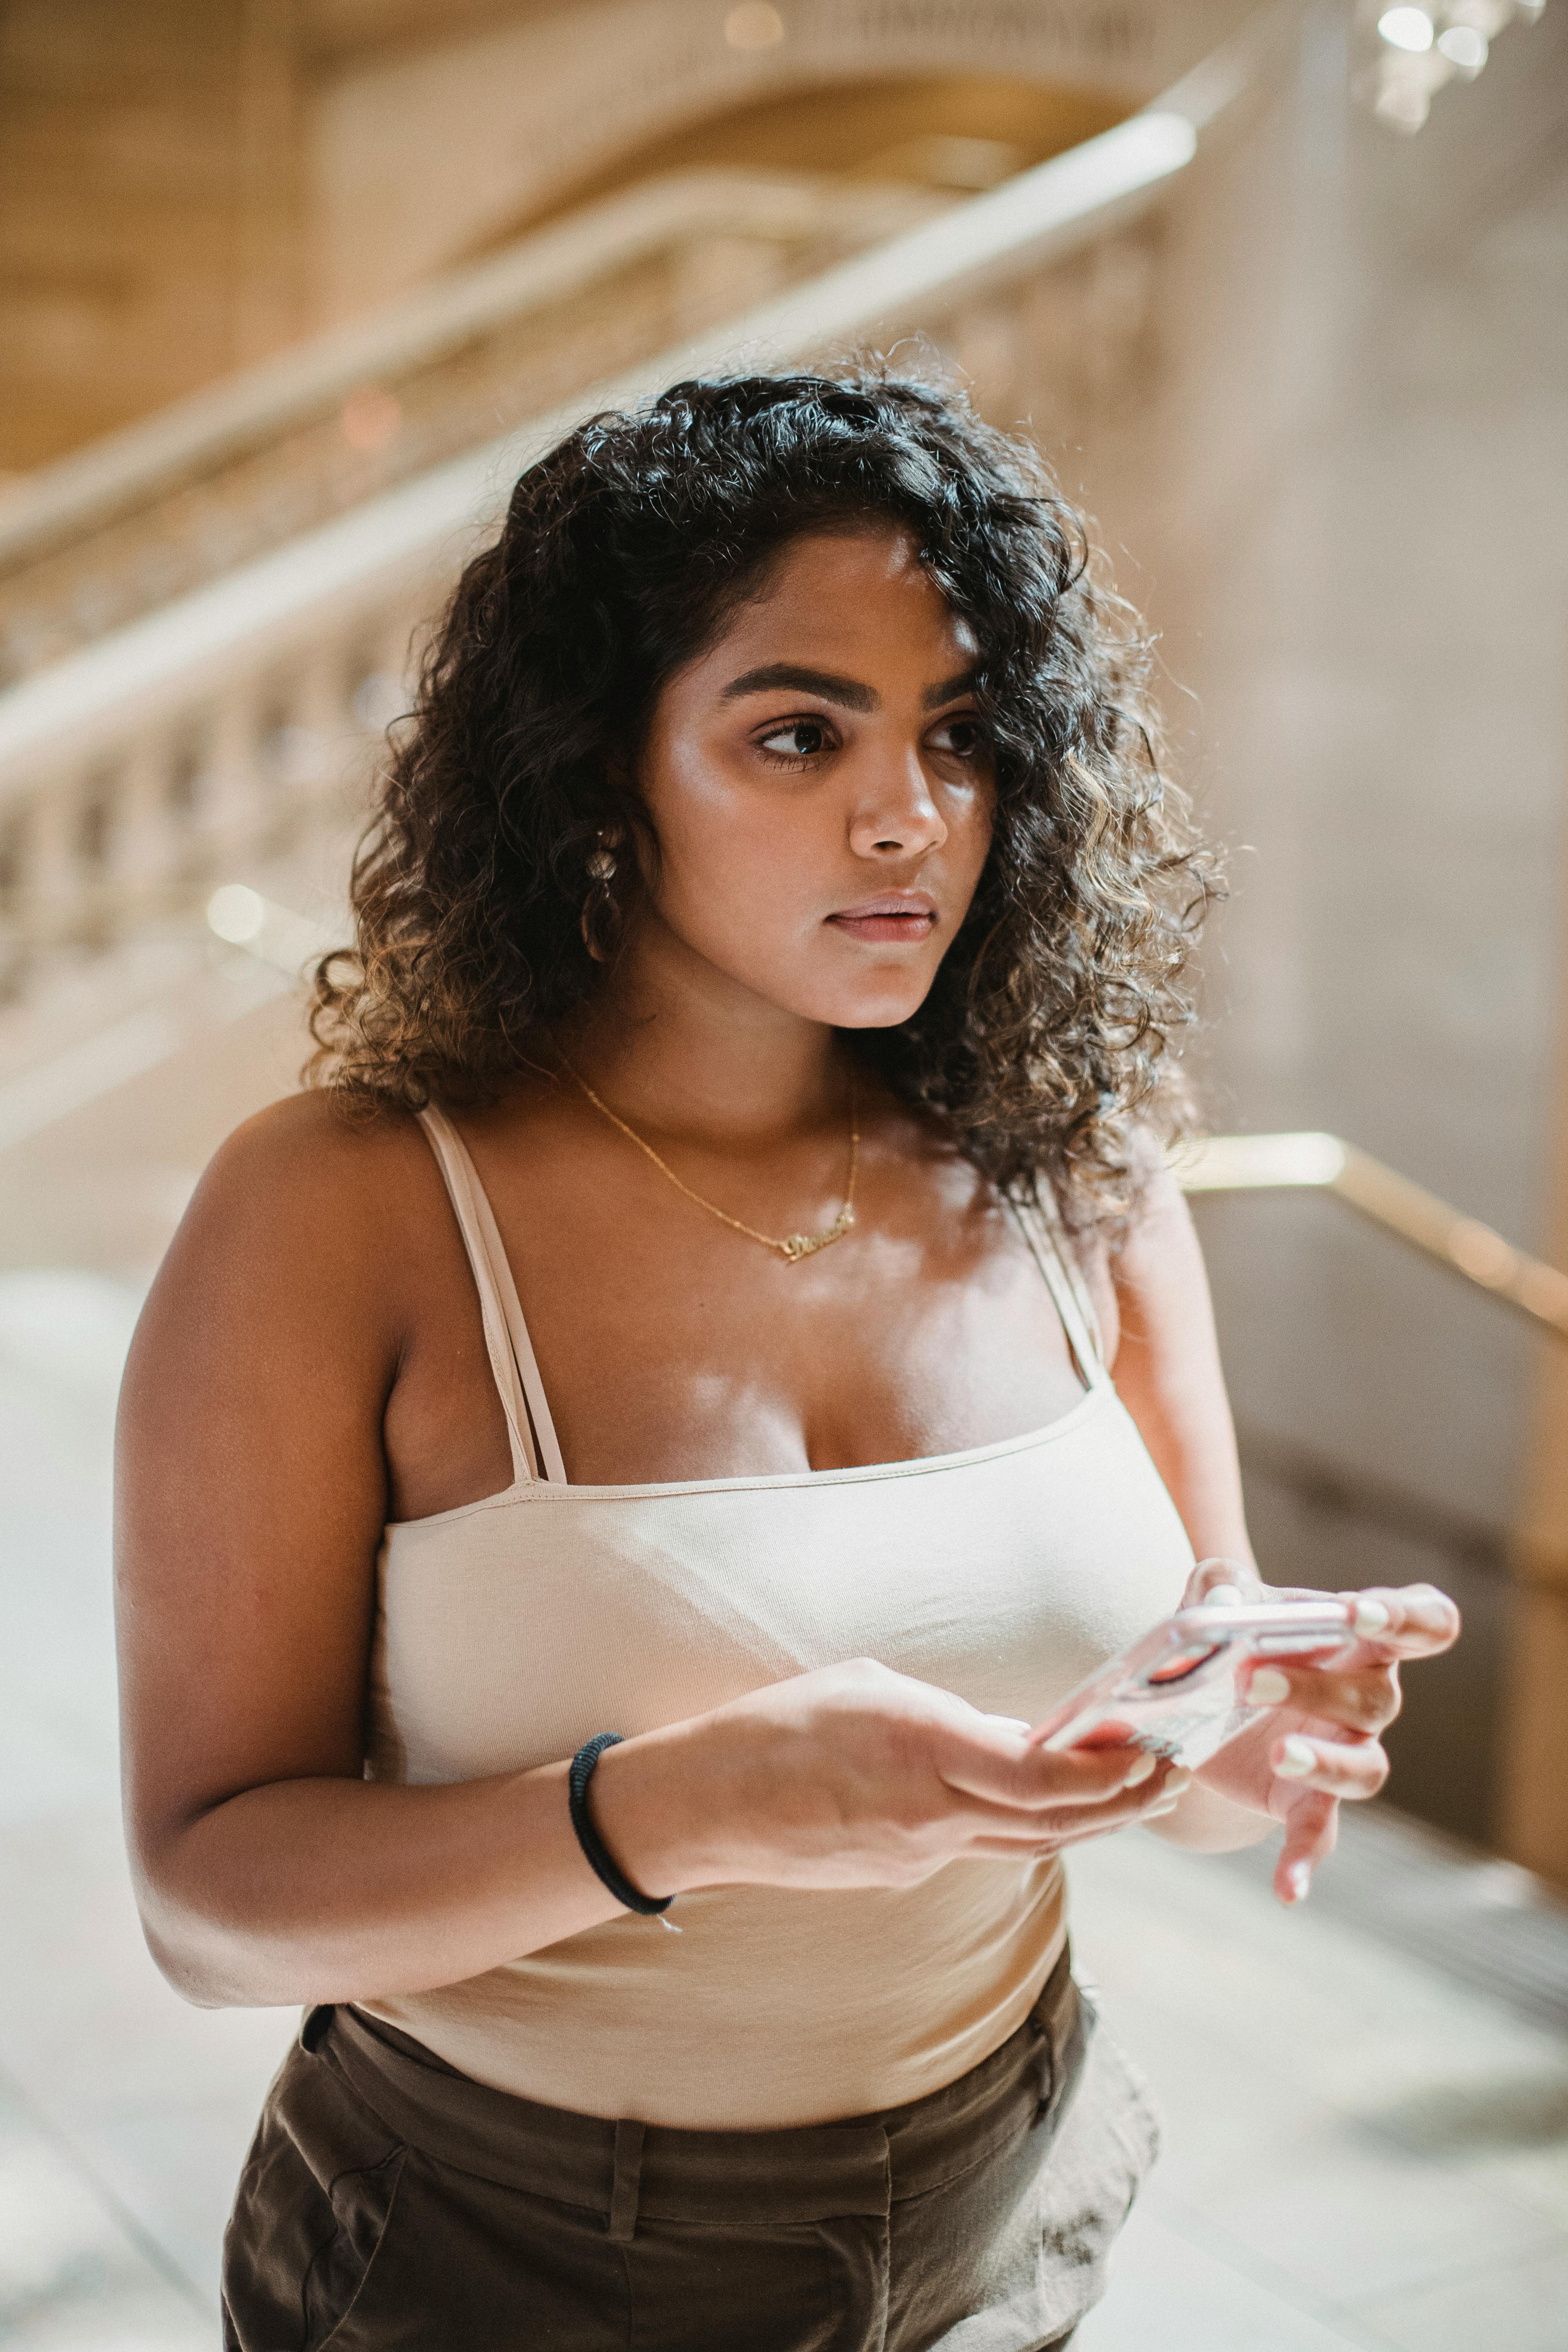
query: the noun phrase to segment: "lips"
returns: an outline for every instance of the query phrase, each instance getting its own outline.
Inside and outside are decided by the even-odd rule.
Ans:
[[[934,900],[925,892],[888,892],[827,918],[833,927],[868,943],[922,944],[936,926],[937,909]]]

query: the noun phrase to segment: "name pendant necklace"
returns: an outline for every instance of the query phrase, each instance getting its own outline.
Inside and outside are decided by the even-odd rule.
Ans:
[[[845,1201],[831,1225],[813,1234],[796,1233],[782,1237],[767,1234],[733,1217],[687,1185],[651,1146],[604,1102],[563,1055],[561,1062],[592,1106],[635,1144],[678,1191],[721,1223],[782,1256],[787,1264],[795,1264],[842,1239],[855,1224],[854,1207],[859,1143],[857,1089],[853,1069],[850,1073],[849,1139]]]

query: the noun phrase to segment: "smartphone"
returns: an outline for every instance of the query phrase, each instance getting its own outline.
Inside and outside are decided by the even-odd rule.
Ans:
[[[1179,1611],[1079,1685],[1030,1733],[1031,1743],[1055,1750],[1133,1745],[1188,1769],[1205,1762],[1267,1710],[1248,1705],[1237,1690],[1237,1673],[1250,1659],[1315,1654],[1344,1648],[1354,1641],[1352,1602],[1326,1598],[1321,1601],[1237,1606],[1202,1604]]]

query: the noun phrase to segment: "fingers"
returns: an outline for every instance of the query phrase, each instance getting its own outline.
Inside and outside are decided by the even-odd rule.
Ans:
[[[1191,1771],[1169,1768],[1161,1780],[1148,1783],[1148,1791],[1139,1790],[1134,1800],[1123,1798],[1105,1807],[1065,1816],[1058,1843],[1068,1844],[1097,1837],[1117,1829],[1151,1823],[1173,1812],[1194,1780]]]
[[[984,1737],[971,1735],[949,1748],[941,1759],[940,1777],[952,1790],[991,1804],[1037,1811],[1046,1806],[1098,1806],[1148,1781],[1159,1768],[1158,1760],[1134,1746],[1059,1751],[1031,1746],[1016,1733],[989,1732]],[[988,1727],[1005,1719],[982,1718]]]
[[[1326,1739],[1294,1732],[1276,1742],[1269,1753],[1269,1762],[1278,1780],[1337,1800],[1360,1801],[1377,1795],[1386,1781],[1389,1767],[1387,1755],[1376,1739]],[[1287,1818],[1294,1818],[1294,1789],[1282,1801],[1291,1809]]]
[[[1434,1586],[1423,1583],[1402,1588],[1371,1588],[1356,1591],[1329,1592],[1320,1588],[1247,1586],[1246,1598],[1281,1601],[1345,1600],[1358,1604],[1354,1630],[1359,1638],[1403,1656],[1436,1654],[1450,1646],[1461,1631],[1460,1612],[1451,1599]],[[1188,1587],[1189,1606],[1197,1578],[1224,1569],[1225,1563],[1205,1562]]]
[[[1331,1796],[1310,1791],[1294,1802],[1287,1818],[1286,1832],[1273,1875],[1273,1888],[1279,1899],[1288,1906],[1307,1899],[1313,1872],[1332,1852],[1337,1839],[1338,1802]]]
[[[1458,1636],[1462,1622],[1457,1606],[1447,1595],[1427,1583],[1401,1588],[1375,1588],[1346,1596],[1356,1602],[1355,1632],[1362,1640],[1373,1643],[1378,1649],[1411,1658],[1436,1654],[1449,1648]]]
[[[1016,1859],[1044,1853],[1122,1828],[1155,1820],[1172,1812],[1191,1783],[1192,1774],[1165,1765],[1159,1775],[1096,1807],[1045,1808],[1037,1812],[1001,1812],[991,1808],[978,1817],[966,1850],[975,1855]]]
[[[1265,1597],[1265,1589],[1251,1564],[1215,1557],[1200,1562],[1190,1578],[1183,1596],[1183,1607],[1195,1606],[1207,1602],[1212,1605],[1222,1596],[1233,1592],[1250,1604]]]
[[[1283,1659],[1253,1665],[1242,1696],[1251,1704],[1269,1707],[1288,1707],[1359,1733],[1376,1734],[1394,1721],[1402,1702],[1396,1663],[1378,1663],[1356,1668],[1296,1664]]]
[[[1051,1817],[1058,1822],[1063,1842],[1101,1834],[1111,1829],[1156,1819],[1172,1811],[1193,1781],[1192,1772],[1162,1760],[1152,1773],[1124,1787],[1119,1793],[1098,1806],[1052,1810]]]

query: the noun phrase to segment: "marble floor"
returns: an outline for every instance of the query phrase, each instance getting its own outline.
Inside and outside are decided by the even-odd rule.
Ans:
[[[1568,2343],[1568,2038],[1321,1901],[1291,1916],[1275,1907],[1250,1865],[1188,1859],[1140,1836],[1089,1849],[1075,1868],[1075,1932],[1080,1972],[1099,1980],[1110,2024],[1151,2075],[1167,2116],[1165,2156],[1126,2231],[1110,2296],[1080,2331],[1084,2352],[1456,2352],[1484,2343],[1515,2352],[1560,2352]],[[99,1274],[0,1273],[0,2346],[47,2352],[185,2352],[216,2344],[216,2273],[222,2217],[262,2089],[291,2028],[283,2013],[201,2013],[183,2006],[154,1972],[136,1927],[118,1829],[108,1572],[108,1453],[115,1372],[135,1304],[134,1291]]]

